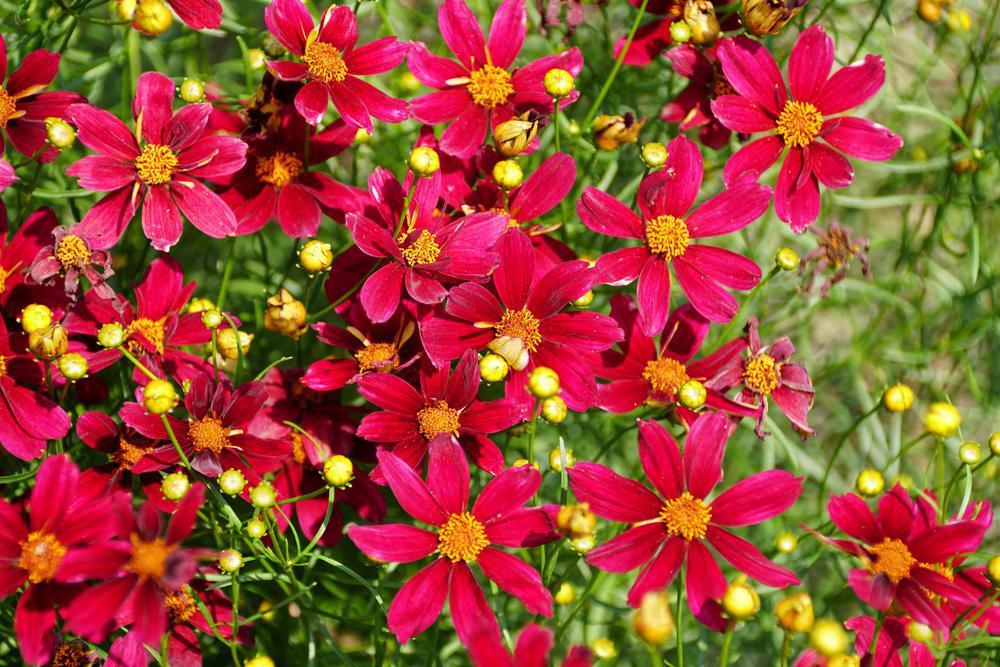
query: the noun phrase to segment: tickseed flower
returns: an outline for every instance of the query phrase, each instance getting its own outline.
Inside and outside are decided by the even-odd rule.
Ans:
[[[589,503],[590,510],[608,520],[634,524],[623,533],[587,554],[587,563],[610,572],[627,572],[644,565],[628,593],[627,602],[636,608],[646,592],[668,587],[686,560],[688,604],[696,617],[708,627],[722,632],[726,623],[718,602],[726,592],[726,581],[705,542],[734,567],[762,584],[780,588],[799,583],[793,572],[771,563],[756,547],[722,527],[752,525],[774,517],[792,505],[802,492],[802,479],[780,470],[765,471],[744,479],[710,501],[705,499],[722,478],[721,463],[729,430],[728,418],[717,414],[701,415],[690,428],[682,455],[676,442],[659,423],[639,421],[639,457],[646,475],[660,494],[656,494],[638,482],[621,476],[600,464],[579,462],[569,470],[570,485],[578,500]]]
[[[669,156],[664,168],[649,175],[640,183],[638,198],[641,216],[610,195],[592,187],[585,189],[576,207],[582,222],[592,230],[609,236],[642,240],[643,246],[624,248],[602,255],[597,263],[601,283],[625,286],[638,278],[637,298],[643,332],[650,337],[659,333],[667,321],[670,299],[670,266],[693,307],[704,317],[715,322],[729,322],[739,309],[737,300],[724,288],[750,290],[761,280],[761,270],[752,260],[723,248],[693,242],[698,239],[732,233],[748,225],[767,211],[771,190],[750,181],[735,184],[693,210],[703,176],[702,158],[696,144],[680,136],[668,144]]]
[[[324,10],[317,27],[302,0],[274,0],[265,10],[265,23],[272,34],[299,62],[268,60],[267,67],[279,79],[287,81],[305,81],[304,85],[295,97],[295,108],[306,121],[314,126],[319,124],[331,100],[344,121],[372,133],[372,117],[385,122],[397,123],[407,119],[410,115],[405,101],[390,97],[358,77],[384,73],[401,64],[407,53],[407,45],[390,35],[358,47],[357,19],[350,7],[333,5]]]
[[[660,115],[661,120],[670,123],[678,123],[678,129],[684,131],[697,128],[699,140],[705,146],[716,149],[723,148],[729,141],[732,132],[720,122],[711,109],[711,102],[722,95],[733,94],[733,89],[729,84],[716,57],[716,48],[698,49],[685,43],[668,51],[664,56],[670,60],[674,72],[690,81],[686,88],[662,108]],[[677,25],[686,25],[678,21]]]
[[[477,564],[485,576],[522,602],[530,613],[551,617],[553,601],[538,572],[519,559],[495,547],[502,546],[521,548],[543,544],[557,538],[545,509],[523,507],[540,486],[541,475],[529,466],[506,469],[487,483],[470,510],[467,505],[469,490],[469,469],[461,449],[452,439],[440,439],[430,445],[427,480],[422,480],[409,464],[389,451],[378,452],[379,466],[396,498],[407,513],[433,529],[427,530],[404,524],[351,525],[347,535],[364,554],[385,562],[412,562],[435,554],[434,562],[409,579],[394,597],[388,613],[388,627],[402,643],[423,632],[437,619],[446,600],[450,596],[452,619],[460,641],[469,645],[477,630],[483,629],[499,640],[499,626],[469,566]]]
[[[409,68],[420,81],[438,91],[412,100],[409,106],[417,119],[431,125],[452,121],[441,136],[440,150],[460,158],[470,158],[484,142],[490,125],[495,126],[529,109],[545,115],[554,110],[553,99],[546,90],[544,82],[546,73],[555,68],[562,69],[574,77],[580,74],[583,62],[581,52],[575,47],[556,55],[542,57],[523,67],[511,69],[523,43],[526,31],[526,13],[524,0],[504,0],[496,11],[486,40],[475,17],[464,0],[444,0],[438,12],[438,23],[445,42],[456,58],[452,60],[432,54],[422,42],[412,43],[407,58]],[[557,103],[563,108],[577,99],[580,94],[575,90]]]
[[[28,279],[29,283],[49,286],[61,284],[65,295],[74,301],[80,296],[80,276],[85,277],[89,286],[101,299],[111,300],[116,298],[114,290],[105,282],[113,275],[110,253],[104,250],[93,249],[90,240],[76,228],[58,226],[52,232],[53,242],[44,246],[33,259],[28,269]]]
[[[775,210],[779,218],[789,223],[795,233],[800,233],[818,217],[820,208],[820,183],[832,190],[847,187],[854,179],[853,167],[840,151],[861,160],[882,161],[892,158],[902,145],[902,138],[881,126],[862,118],[838,115],[867,101],[881,88],[884,81],[884,63],[880,57],[868,55],[862,63],[848,66],[829,76],[834,56],[834,42],[818,24],[801,32],[789,58],[790,99],[776,62],[763,45],[743,36],[720,41],[716,52],[727,80],[736,94],[720,96],[711,103],[712,112],[728,129],[747,134],[770,131],[774,133],[745,145],[728,160],[724,172],[725,181],[732,185],[748,177],[757,178],[787,151],[775,187]]]
[[[924,425],[928,432],[936,436],[944,438],[950,437],[956,433],[961,423],[961,414],[955,406],[949,403],[943,402],[935,402],[930,405],[924,417]]]

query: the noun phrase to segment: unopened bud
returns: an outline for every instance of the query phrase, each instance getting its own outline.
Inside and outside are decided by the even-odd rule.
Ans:
[[[595,658],[599,660],[612,660],[617,657],[617,649],[615,644],[610,638],[602,637],[597,637],[590,643],[590,648]]]
[[[785,271],[792,271],[798,268],[801,260],[798,254],[791,247],[780,247],[775,256],[775,264],[781,269]]]
[[[582,309],[589,307],[592,303],[594,299],[594,294],[592,290],[588,290],[585,294],[571,302],[574,307]]]
[[[47,328],[30,333],[28,339],[28,348],[37,359],[47,362],[51,362],[65,354],[68,349],[69,338],[66,330],[61,324],[57,323]]]
[[[692,410],[696,410],[702,407],[705,403],[707,399],[707,390],[701,382],[693,379],[689,379],[682,384],[677,393],[678,400],[682,406]]]
[[[246,523],[246,531],[249,536],[254,539],[262,539],[267,533],[267,526],[261,519],[252,519]]]
[[[210,329],[216,329],[221,326],[224,320],[222,313],[217,309],[213,309],[202,311],[201,315],[201,319],[206,328]]]
[[[210,310],[215,310],[216,308],[214,303],[209,299],[200,297],[192,299],[187,308],[187,313],[191,314],[196,313],[201,313]]]
[[[992,558],[988,563],[986,573],[987,577],[995,588],[1000,588],[1000,554]]]
[[[117,0],[115,4],[115,15],[122,21],[132,21],[137,4],[137,0]]]
[[[681,44],[685,43],[691,40],[692,36],[692,31],[690,26],[683,20],[677,20],[670,24],[670,29],[671,40],[676,43]]]
[[[499,355],[492,353],[488,353],[480,359],[479,364],[480,372],[482,379],[488,382],[499,382],[506,378],[509,372],[509,365],[505,359]]]
[[[182,82],[179,88],[179,95],[183,101],[190,103],[195,103],[200,102],[204,99],[205,93],[204,83],[197,79],[185,78]]]
[[[275,667],[275,663],[270,657],[263,655],[258,655],[244,662],[244,667]]]
[[[261,509],[265,509],[273,507],[276,501],[276,493],[274,488],[270,482],[263,481],[252,488],[250,492],[250,500],[254,507]]]
[[[862,496],[871,497],[878,495],[885,489],[885,481],[881,472],[873,468],[866,468],[861,471],[856,479],[855,486],[857,490]]]
[[[911,639],[920,643],[929,644],[933,642],[934,638],[934,632],[930,627],[917,621],[911,621],[907,628],[908,634]]]
[[[243,559],[241,554],[234,549],[227,549],[220,552],[218,558],[219,568],[226,573],[234,573],[243,567]]]
[[[537,462],[530,462],[526,459],[520,458],[522,459],[517,459],[513,462],[512,467],[521,467],[531,465],[535,470],[539,470],[539,466]]]
[[[520,166],[514,160],[502,160],[495,164],[492,171],[492,175],[495,182],[503,189],[509,190],[520,186],[523,180],[523,172]]]
[[[924,417],[924,424],[928,432],[933,435],[945,438],[952,436],[956,433],[961,423],[961,415],[955,406],[949,403],[941,402],[936,402],[931,405]]]
[[[814,626],[814,610],[811,598],[807,592],[801,591],[786,597],[778,603],[775,609],[775,613],[779,626],[789,633],[802,633],[809,632]]]
[[[496,125],[493,131],[494,144],[499,152],[508,157],[516,156],[525,150],[537,134],[539,127],[539,114],[534,111],[529,111]]]
[[[558,374],[550,368],[543,366],[538,366],[531,372],[528,382],[528,388],[530,393],[537,398],[547,398],[556,395],[560,389],[560,383]]]
[[[756,615],[760,608],[760,599],[753,587],[748,584],[745,576],[740,576],[728,586],[722,600],[722,606],[724,611],[729,618],[739,621],[746,621]]]
[[[992,433],[989,439],[989,446],[992,453],[996,456],[1000,456],[1000,431]]]
[[[78,353],[67,353],[58,359],[57,365],[61,374],[67,379],[71,381],[79,380],[86,377],[88,369],[88,361],[84,356]]]
[[[667,149],[663,144],[656,142],[651,142],[643,145],[641,151],[641,158],[644,165],[650,169],[657,169],[664,166],[669,156]]]
[[[981,462],[983,457],[982,446],[978,443],[969,441],[960,445],[958,454],[960,461],[964,464],[972,466]]]
[[[568,408],[564,400],[558,396],[553,396],[543,400],[541,404],[541,415],[545,421],[551,424],[559,424],[563,422],[568,415]]]
[[[575,588],[568,582],[563,582],[554,596],[555,603],[562,606],[568,605],[575,601],[577,596]]]
[[[288,290],[281,288],[278,294],[267,299],[267,307],[264,313],[264,324],[267,329],[297,340],[305,333],[308,328],[305,323],[307,314],[305,306],[302,302],[294,298]]]
[[[597,519],[595,514],[589,510],[589,503],[570,504],[560,507],[556,519],[556,526],[560,532],[572,540],[593,535],[597,525]]]
[[[233,496],[239,495],[244,489],[247,483],[247,480],[243,473],[237,469],[231,468],[226,470],[218,476],[217,481],[221,490],[228,495]]]
[[[49,328],[52,324],[53,320],[53,315],[51,309],[43,304],[30,304],[22,310],[21,317],[21,323],[22,329],[25,333],[30,334]]]
[[[684,22],[691,28],[691,41],[698,46],[706,46],[712,44],[717,38],[721,31],[720,24],[716,15],[714,6],[711,0],[687,0],[684,6]]]
[[[578,553],[585,554],[593,550],[596,546],[596,539],[594,535],[588,535],[573,539],[570,542],[571,548]]]
[[[110,349],[117,349],[122,345],[125,339],[125,332],[123,327],[117,323],[109,323],[102,326],[98,333],[98,343],[103,347]]]
[[[572,94],[574,87],[574,79],[571,73],[563,69],[555,68],[547,71],[543,80],[543,84],[547,93],[554,98],[565,98]]]
[[[416,148],[410,153],[409,160],[409,168],[420,177],[429,177],[436,173],[440,168],[440,159],[438,154],[433,148],[422,146]]]
[[[806,0],[743,0],[742,4],[744,25],[750,33],[757,36],[777,34],[802,8],[806,4]]]
[[[173,501],[178,501],[184,498],[190,489],[191,485],[189,478],[183,472],[177,472],[166,475],[162,480],[161,485],[161,491],[165,499]]]
[[[139,0],[132,18],[132,27],[149,36],[156,36],[166,31],[173,24],[173,15],[162,0]]]
[[[69,123],[62,119],[57,117],[47,117],[45,121],[47,142],[52,146],[58,149],[62,150],[72,146],[76,138],[76,131]]]
[[[344,455],[334,455],[325,461],[323,467],[323,476],[328,485],[339,488],[347,486],[354,477],[354,469],[352,461]]]
[[[676,631],[676,627],[673,615],[670,608],[670,602],[667,591],[650,591],[643,595],[638,608],[632,615],[632,624],[637,635],[647,643],[654,646],[661,644],[674,635]]]
[[[775,537],[775,547],[778,552],[784,554],[791,554],[797,549],[798,543],[798,539],[796,535],[788,531],[783,531]]]
[[[623,116],[613,115],[601,115],[594,121],[592,129],[594,134],[595,142],[600,150],[613,151],[626,144],[636,142],[640,131],[646,121],[642,119],[637,120],[630,112]]]
[[[571,468],[575,462],[572,449],[565,448],[562,450],[555,448],[550,451],[548,458],[549,467],[553,472],[561,473],[566,468]],[[565,468],[562,460],[565,459]]]
[[[246,356],[249,350],[254,336],[250,334],[230,328],[219,329],[216,335],[216,342],[219,353],[225,358],[231,360],[237,360],[240,354]]]
[[[266,60],[267,56],[263,50],[258,48],[252,48],[247,51],[247,61],[250,68],[255,71],[259,71],[264,69],[266,65]]]
[[[842,624],[830,619],[820,619],[815,622],[809,638],[811,646],[822,656],[831,657],[843,654],[849,647],[849,638]]]
[[[156,415],[163,415],[169,412],[177,405],[179,398],[175,388],[171,382],[161,379],[154,379],[145,385],[142,391],[142,399],[143,405],[149,413]]]
[[[328,270],[332,264],[333,260],[332,244],[315,239],[307,242],[302,248],[299,253],[299,265],[306,271],[313,274]]]
[[[883,394],[883,403],[889,411],[896,413],[904,412],[908,410],[912,407],[914,400],[914,394],[912,390],[908,385],[901,383],[897,383],[887,388]]]

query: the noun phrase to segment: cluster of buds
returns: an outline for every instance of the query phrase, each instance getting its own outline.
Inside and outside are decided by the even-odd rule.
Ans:
[[[917,7],[917,14],[921,19],[930,24],[939,23],[943,20],[948,29],[954,32],[969,32],[971,28],[971,16],[967,10],[956,7],[956,0],[918,0]]]
[[[297,340],[309,329],[305,322],[307,314],[305,305],[294,297],[288,290],[281,288],[278,294],[272,296],[267,299],[267,307],[264,313],[264,325],[267,329]]]
[[[562,506],[559,510],[556,517],[556,528],[569,539],[572,548],[581,553],[586,553],[590,551],[596,546],[595,533],[597,525],[596,515],[590,511],[588,502]]]
[[[568,413],[568,408],[565,402],[558,394],[560,390],[560,382],[558,374],[549,367],[540,366],[535,368],[529,376],[528,389],[533,396],[541,400],[540,408],[542,417],[549,423],[558,424],[565,420]]]
[[[37,359],[46,362],[54,361],[65,354],[68,350],[69,338],[67,331],[60,323],[55,322],[51,310],[43,304],[31,304],[23,310],[20,318],[22,329],[28,336],[28,348]]]

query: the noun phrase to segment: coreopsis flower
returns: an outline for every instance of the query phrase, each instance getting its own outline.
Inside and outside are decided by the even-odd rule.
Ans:
[[[602,282],[617,285],[627,284],[638,278],[637,297],[642,328],[647,336],[654,336],[662,330],[669,314],[670,266],[691,304],[703,317],[715,322],[728,322],[740,310],[737,301],[725,288],[747,290],[757,285],[761,277],[761,270],[752,260],[729,250],[691,241],[731,233],[745,227],[765,213],[769,206],[771,190],[748,180],[734,185],[692,210],[702,181],[702,159],[696,144],[683,137],[676,137],[667,147],[669,155],[664,168],[645,177],[640,185],[638,199],[641,217],[613,197],[593,187],[586,188],[576,207],[581,220],[593,231],[615,237],[641,239],[643,246],[623,248],[601,256],[596,263]]]
[[[182,542],[189,537],[197,522],[197,513],[204,500],[205,486],[199,483],[193,486],[178,504],[177,508],[165,525],[160,512],[150,503],[143,504],[125,531],[129,537],[91,546],[77,555],[76,559],[98,571],[96,577],[103,581],[82,591],[63,611],[66,629],[92,642],[102,642],[118,626],[128,623],[141,643],[158,648],[162,637],[170,628],[170,615],[167,602],[171,595],[181,594],[184,587],[194,576],[199,558],[205,555],[204,549],[182,547]]]
[[[950,522],[927,529],[920,518],[920,506],[913,502],[904,488],[898,484],[889,492],[880,498],[877,516],[861,497],[853,494],[832,497],[826,509],[835,526],[854,540],[827,537],[808,529],[822,541],[861,560],[863,567],[850,570],[847,582],[862,601],[883,612],[895,604],[916,620],[938,630],[946,630],[950,625],[950,618],[934,601],[936,595],[955,605],[977,605],[977,598],[964,587],[952,581],[943,568],[957,556],[975,551],[985,536],[985,527],[979,522],[964,519]]]
[[[820,286],[820,294],[825,298],[831,286],[845,279],[850,267],[850,260],[855,257],[861,262],[862,276],[871,277],[871,265],[868,257],[869,243],[867,237],[854,237],[850,228],[841,225],[836,221],[832,221],[827,231],[815,225],[809,228],[817,238],[817,247],[803,257],[799,266],[799,274],[805,273],[808,266],[812,265],[807,282],[802,289],[806,292],[810,291],[818,278],[829,268],[834,270],[834,275],[826,279]]]
[[[645,23],[638,28],[623,60],[624,64],[636,66],[646,66],[673,44],[669,28],[674,22],[683,20],[685,7],[689,0],[650,0],[647,5],[646,12],[657,17]],[[727,31],[739,28],[739,21],[735,12],[727,15],[721,22],[721,30]],[[619,58],[627,38],[623,36],[617,40],[614,50],[614,57]],[[726,0],[712,0],[712,6],[719,7],[729,4]],[[642,0],[628,0],[631,5],[637,8],[642,4]]]
[[[550,664],[549,656],[554,646],[554,639],[552,631],[533,623],[524,628],[519,635],[512,656],[497,637],[486,629],[474,636],[469,647],[469,654],[475,667],[546,667]],[[593,663],[593,656],[590,650],[583,646],[572,646],[561,663],[561,667],[590,667]]]
[[[490,128],[532,108],[541,113],[551,113],[554,109],[551,96],[545,91],[543,80],[546,73],[553,68],[562,69],[577,77],[582,67],[582,55],[576,47],[556,55],[542,57],[523,67],[511,69],[523,43],[526,31],[526,16],[524,0],[504,0],[495,12],[488,36],[485,40],[476,18],[464,0],[445,0],[438,11],[438,22],[442,37],[457,60],[452,60],[432,54],[422,42],[412,43],[407,64],[417,80],[439,91],[412,100],[410,104],[413,115],[422,122],[432,125],[451,122],[440,138],[440,148],[445,152],[462,158],[472,156],[483,143]],[[560,109],[576,100],[580,94],[574,90],[570,96],[560,101]]]
[[[80,288],[80,276],[84,277],[92,290],[100,299],[109,300],[115,298],[115,292],[106,282],[114,273],[111,267],[111,257],[107,251],[92,249],[91,243],[85,235],[76,233],[78,229],[59,226],[52,231],[53,242],[43,247],[34,258],[28,269],[28,276],[31,283],[51,286],[61,282],[66,297],[74,301],[78,296]]]
[[[409,579],[395,595],[388,612],[388,628],[403,643],[427,629],[439,616],[447,597],[458,638],[466,645],[484,629],[498,638],[500,629],[470,566],[477,563],[484,575],[509,594],[519,599],[530,613],[552,616],[552,596],[545,588],[538,572],[520,559],[496,547],[522,548],[541,545],[557,538],[545,509],[523,507],[541,485],[540,473],[529,465],[504,470],[485,485],[470,510],[467,505],[469,494],[469,468],[459,446],[449,439],[438,439],[430,448],[426,482],[404,461],[389,451],[379,452],[380,466],[398,502],[409,515],[434,529],[430,531],[405,524],[351,525],[347,536],[367,555],[385,562],[410,563],[435,554],[434,562]]]
[[[715,51],[724,73],[736,94],[720,96],[711,103],[712,112],[727,128],[743,133],[774,132],[744,146],[729,159],[724,170],[725,182],[732,184],[745,178],[756,179],[785,154],[775,187],[775,210],[779,218],[791,224],[793,231],[800,233],[818,217],[820,206],[819,184],[831,189],[846,188],[854,179],[854,169],[844,154],[866,161],[883,161],[892,158],[902,145],[902,138],[884,127],[865,119],[840,114],[867,101],[882,87],[885,75],[882,57],[868,55],[863,62],[842,68],[831,76],[830,72],[834,57],[834,42],[818,24],[801,32],[792,50],[788,67],[791,98],[774,59],[762,44],[741,36],[721,41]]]
[[[494,292],[476,283],[466,283],[451,289],[444,315],[436,314],[422,321],[420,327],[424,350],[437,365],[461,357],[467,350],[487,348],[505,358],[513,371],[506,381],[507,396],[528,408],[534,400],[527,392],[527,377],[536,366],[548,367],[558,372],[564,401],[574,410],[583,411],[596,404],[596,383],[587,360],[589,353],[604,351],[624,335],[612,319],[604,315],[587,311],[561,312],[570,302],[583,296],[593,285],[596,273],[583,261],[564,262],[537,276],[535,253],[526,234],[508,233],[503,236],[496,247],[502,261],[491,277]]]
[[[364,416],[357,430],[359,436],[390,449],[398,459],[415,468],[419,467],[431,442],[438,439],[457,441],[476,465],[494,476],[504,469],[503,454],[488,436],[514,426],[525,419],[525,414],[517,401],[507,398],[494,401],[480,401],[476,397],[480,382],[480,373],[477,356],[473,350],[466,350],[453,371],[424,364],[420,369],[418,389],[399,376],[383,373],[366,374],[359,382],[359,393],[381,410]],[[380,482],[382,478],[380,465],[373,474],[373,479]]]
[[[48,664],[54,650],[55,606],[66,606],[79,589],[71,584],[101,575],[102,567],[86,558],[92,548],[115,536],[120,527],[115,519],[123,503],[128,504],[127,496],[104,496],[100,485],[87,482],[67,455],[55,455],[45,460],[38,469],[33,490],[27,503],[27,511],[0,498],[0,599],[9,596],[27,583],[27,588],[21,594],[15,611],[14,632],[23,660],[31,665]]]
[[[98,153],[79,160],[67,169],[68,175],[78,178],[81,188],[108,193],[89,210],[80,223],[78,233],[87,237],[95,249],[107,249],[114,246],[141,205],[143,232],[157,250],[167,250],[179,240],[183,229],[181,213],[199,230],[214,238],[235,235],[238,229],[236,218],[227,204],[199,180],[227,175],[239,170],[245,163],[246,144],[237,138],[206,133],[206,126],[213,107],[208,103],[188,104],[175,114],[172,109],[175,90],[172,80],[158,72],[146,72],[139,77],[131,109],[135,122],[135,134],[131,133],[123,122],[105,110],[86,104],[73,104],[67,112],[76,126],[81,143]]]
[[[384,259],[388,262],[368,277],[360,291],[360,300],[370,319],[375,323],[386,322],[398,309],[403,289],[415,301],[422,304],[439,304],[449,292],[443,283],[472,281],[483,282],[499,258],[490,250],[507,227],[507,219],[495,212],[473,213],[453,220],[436,209],[441,181],[435,177],[419,179],[414,187],[407,211],[403,210],[407,200],[404,186],[386,169],[378,167],[369,178],[369,190],[377,204],[371,216],[348,213],[347,225],[359,249],[369,257]]]
[[[6,210],[0,204],[0,301],[9,311],[17,312],[30,302],[20,303],[24,298],[14,297],[15,293],[25,289],[19,287],[24,284],[27,271],[35,257],[47,246],[59,222],[50,208],[42,208],[30,214],[11,237],[7,238],[7,219]]]
[[[719,604],[728,584],[706,543],[738,570],[765,585],[782,588],[800,582],[792,572],[769,561],[757,548],[724,527],[758,524],[787,510],[802,493],[802,479],[780,470],[763,471],[740,481],[710,501],[706,499],[722,478],[721,464],[730,428],[729,421],[721,414],[703,414],[692,424],[682,453],[670,434],[656,421],[639,422],[639,456],[646,476],[660,495],[654,494],[646,486],[595,463],[579,462],[569,469],[570,486],[578,500],[589,503],[590,511],[609,520],[633,524],[630,529],[586,554],[589,564],[610,572],[627,572],[644,565],[628,593],[628,604],[636,608],[646,592],[668,587],[686,560],[687,601],[696,618],[711,628],[722,632],[726,624]]]
[[[665,57],[670,60],[674,72],[690,81],[686,88],[662,108],[660,119],[669,123],[678,123],[681,131],[697,128],[700,142],[709,148],[718,149],[727,144],[732,132],[716,118],[711,108],[711,101],[722,95],[730,94],[734,92],[725,77],[715,56],[715,48],[698,49],[688,44],[683,44],[666,52]]]
[[[56,77],[61,56],[57,53],[43,49],[36,50],[26,55],[20,67],[8,75],[8,64],[6,42],[0,33],[0,117],[0,144],[5,136],[14,148],[23,154],[43,162],[51,162],[58,154],[58,150],[46,143],[47,136],[45,119],[51,117],[64,118],[69,105],[85,100],[79,94],[67,91],[57,91],[43,92]],[[4,146],[0,145],[0,157],[4,152]]]
[[[300,61],[268,61],[267,66],[280,80],[307,81],[295,98],[295,108],[309,124],[318,126],[331,100],[345,123],[373,132],[372,117],[385,122],[398,123],[410,117],[406,101],[393,98],[359,78],[388,71],[401,64],[406,55],[407,45],[391,35],[358,47],[357,21],[353,11],[347,6],[329,6],[321,15],[318,28],[302,0],[274,0],[265,10],[265,23],[276,39]]]

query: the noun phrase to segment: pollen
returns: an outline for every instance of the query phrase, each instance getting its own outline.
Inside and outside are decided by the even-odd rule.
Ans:
[[[518,310],[509,310],[505,312],[500,322],[494,326],[497,337],[505,336],[520,339],[530,353],[535,353],[542,339],[539,329],[540,323],[533,313],[525,307]]]
[[[341,51],[329,43],[317,41],[308,41],[302,60],[307,64],[309,72],[314,78],[324,83],[343,82],[348,72],[347,66],[343,59]]]
[[[6,358],[4,355],[0,355],[0,377],[6,376]]]
[[[299,158],[292,154],[282,151],[277,151],[272,155],[258,159],[255,170],[256,177],[260,182],[270,184],[280,188],[288,183],[296,180],[302,169],[303,163]]]
[[[643,372],[642,376],[650,385],[653,391],[657,393],[670,395],[674,394],[689,378],[684,365],[676,360],[668,357],[648,361]]]
[[[647,246],[652,253],[662,256],[665,260],[669,261],[684,254],[689,243],[690,237],[688,228],[684,220],[670,215],[662,215],[646,221],[645,225]]]
[[[16,100],[0,85],[0,128],[5,128],[8,121],[15,117],[17,113],[16,106]]]
[[[784,140],[786,146],[802,148],[811,143],[818,135],[822,128],[823,116],[812,103],[789,100],[785,105],[777,120],[776,131]]]
[[[438,550],[443,556],[456,563],[462,561],[473,561],[489,544],[485,528],[481,522],[469,512],[458,514],[452,514],[439,530],[439,543]]]
[[[919,563],[919,566],[933,571],[943,576],[949,581],[954,581],[954,572],[952,568],[942,563]],[[924,593],[934,604],[939,604],[947,601],[947,597],[941,595],[924,588]]]
[[[660,512],[660,519],[664,524],[669,534],[682,537],[687,540],[700,539],[704,537],[712,515],[711,508],[701,500],[694,497],[687,491],[676,498],[667,501]]]
[[[230,445],[227,432],[218,418],[211,416],[198,420],[191,420],[188,427],[188,433],[196,452],[209,451],[217,454]]]
[[[780,366],[775,362],[774,358],[767,354],[760,354],[750,358],[746,363],[743,377],[745,385],[757,393],[768,396],[778,387],[778,371]]]
[[[171,181],[177,169],[178,159],[176,155],[168,146],[159,144],[147,144],[142,149],[141,153],[135,160],[135,166],[141,181],[148,185],[160,185]]]
[[[49,667],[84,667],[93,664],[87,657],[89,652],[81,643],[75,642],[70,643],[62,643],[56,648]]]
[[[509,96],[514,92],[510,73],[501,68],[487,64],[471,72],[467,90],[476,105],[486,108],[494,108],[507,102]]]
[[[438,401],[419,410],[416,415],[420,432],[428,441],[441,434],[450,434],[457,435],[460,426],[459,411],[449,407],[446,401]]]
[[[291,457],[294,462],[300,464],[304,463],[306,459],[306,454],[305,445],[301,434],[297,431],[293,430],[290,434],[289,438],[292,445],[292,450]]]
[[[143,348],[141,343],[134,337],[138,334],[161,355],[164,351],[165,331],[164,320],[151,320],[147,318],[136,318],[125,330],[128,350],[134,354],[140,352]]]
[[[399,366],[398,352],[396,346],[390,343],[371,343],[362,348],[355,353],[355,357],[358,363],[360,373],[374,370],[381,372],[390,372]]]
[[[411,266],[430,264],[438,260],[441,250],[436,240],[435,235],[426,230],[422,230],[417,239],[401,250],[404,261]]]
[[[161,538],[156,538],[150,541],[145,541],[136,533],[132,533],[130,539],[133,548],[131,558],[125,569],[143,578],[158,579],[163,576],[166,570],[166,562],[171,553],[178,547],[174,545],[169,545]]]
[[[120,470],[130,470],[142,457],[153,449],[152,445],[145,445],[132,442],[129,438],[122,436],[119,440],[119,446],[112,456],[113,461],[118,464]]]
[[[880,543],[868,547],[874,557],[870,567],[873,572],[885,574],[894,585],[909,577],[911,569],[917,562],[904,542],[898,539],[890,538],[884,538]]]
[[[717,66],[714,68],[712,86],[713,95],[717,98],[726,95],[732,95],[737,93],[723,73],[721,67]]]
[[[172,625],[176,625],[188,621],[194,614],[197,608],[193,596],[182,590],[175,592],[168,592],[165,596],[164,601],[164,605],[167,611]]]
[[[31,583],[36,584],[52,580],[67,550],[54,535],[40,531],[29,533],[26,540],[20,542],[21,554],[16,566],[28,572],[28,579]]]
[[[91,253],[85,241],[81,237],[74,235],[65,235],[58,244],[55,253],[57,258],[64,270],[75,269],[80,269],[91,263]]]

